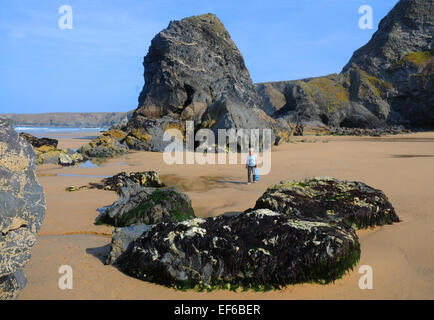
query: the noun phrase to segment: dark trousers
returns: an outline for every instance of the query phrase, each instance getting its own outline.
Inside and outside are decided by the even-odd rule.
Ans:
[[[248,172],[247,170],[248,176],[248,182],[252,182],[253,181],[254,169],[257,167],[253,166],[248,166]]]

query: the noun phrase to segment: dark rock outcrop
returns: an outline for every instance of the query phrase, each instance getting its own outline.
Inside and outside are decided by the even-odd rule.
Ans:
[[[265,208],[285,214],[292,218],[313,221],[320,221],[336,223],[343,223],[349,225],[354,225],[358,228],[364,228],[399,222],[399,218],[387,197],[381,190],[375,189],[361,182],[343,181],[326,177],[318,177],[301,181],[283,181],[279,184],[269,187],[266,191],[257,201],[254,209],[261,209]]]
[[[20,132],[20,137],[25,139],[28,142],[35,148],[39,148],[44,146],[51,147],[55,149],[57,148],[58,144],[58,140],[49,138],[38,138],[30,134],[24,132]]]
[[[434,13],[433,1],[419,0],[401,0],[381,22],[377,31],[366,45],[356,51],[349,62],[338,75],[292,81],[258,84],[256,89],[262,98],[265,112],[277,118],[282,118],[293,123],[301,121],[309,125],[322,125],[365,128],[377,128],[392,125],[404,125],[408,127],[434,128],[434,94],[433,79],[434,59],[433,55]]]
[[[136,172],[128,173],[122,172],[111,177],[104,179],[104,190],[109,190],[113,191],[120,192],[121,187],[124,187],[127,183],[127,179],[143,187],[147,187],[160,188],[165,186],[161,181],[158,175],[155,171],[145,171],[143,172]]]
[[[292,219],[288,216],[264,209],[242,214],[223,215],[218,217],[202,219],[198,218],[177,223],[160,223],[150,227],[117,258],[116,263],[126,273],[137,278],[162,284],[180,289],[194,288],[209,290],[220,288],[235,290],[239,287],[263,290],[281,288],[289,284],[308,282],[328,283],[337,279],[356,264],[360,255],[358,239],[353,229],[342,226],[333,226],[324,222],[312,222]]]
[[[0,299],[13,299],[17,298],[26,281],[22,269],[30,258],[32,248],[36,241],[36,234],[39,230],[45,215],[45,200],[43,190],[37,181],[35,172],[36,156],[32,146],[19,136],[17,132],[4,120],[0,118]]]
[[[143,187],[126,177],[119,190],[119,199],[110,206],[103,209],[101,213],[96,220],[95,224],[106,224],[121,227],[127,226],[138,223],[149,224],[153,224],[161,222],[180,221],[194,217],[194,212],[191,205],[191,201],[187,195],[179,192],[174,188],[157,188]]]

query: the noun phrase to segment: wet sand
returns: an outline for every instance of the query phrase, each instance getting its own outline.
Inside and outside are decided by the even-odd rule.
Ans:
[[[434,183],[434,132],[427,132],[378,138],[370,137],[324,137],[308,136],[295,139],[296,143],[288,143],[275,148],[272,154],[272,168],[269,175],[262,176],[257,184],[245,185],[246,173],[243,165],[187,165],[169,166],[164,163],[161,153],[135,152],[103,162],[99,167],[93,168],[76,167],[64,168],[52,165],[37,166],[38,178],[45,190],[47,205],[46,218],[38,236],[38,241],[32,252],[32,257],[25,269],[28,282],[19,299],[378,299],[434,299]],[[285,179],[301,179],[314,176],[329,176],[341,179],[362,181],[385,192],[403,222],[394,225],[359,231],[362,254],[358,266],[336,282],[328,285],[306,284],[291,286],[283,290],[264,293],[216,291],[209,293],[201,293],[192,291],[182,292],[129,277],[111,266],[106,266],[102,262],[109,249],[111,228],[106,226],[94,226],[93,222],[98,214],[97,208],[111,204],[118,196],[113,192],[96,189],[85,189],[75,192],[66,192],[65,188],[72,185],[81,186],[100,183],[102,176],[109,176],[124,171],[130,171],[155,170],[167,184],[175,185],[190,196],[196,215],[202,217],[214,216],[230,211],[239,211],[252,207],[268,186]],[[69,265],[73,267],[74,287],[71,291],[58,289],[59,269],[60,265]],[[361,290],[358,285],[360,275],[357,268],[363,265],[371,265],[374,273],[374,290]],[[88,141],[85,137],[93,134],[86,133],[77,139],[73,135],[59,138],[59,147],[77,148]]]

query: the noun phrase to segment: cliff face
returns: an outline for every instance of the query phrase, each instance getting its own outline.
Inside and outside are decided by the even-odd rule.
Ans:
[[[413,52],[430,52],[432,45],[434,30],[434,5],[433,1],[428,0],[401,0],[396,5],[380,23],[378,29],[367,44],[356,51],[354,53],[348,64],[344,67],[343,72],[347,71],[356,65],[369,74],[380,76],[385,80],[390,80],[398,85],[393,73],[399,71],[409,74],[413,70],[398,68],[409,54]]]
[[[292,122],[296,121],[327,124],[336,126],[361,127],[377,127],[398,124],[415,127],[434,127],[433,50],[434,18],[434,1],[418,0],[401,0],[381,22],[377,31],[366,45],[356,51],[351,59],[339,75],[276,83],[257,84],[257,91],[261,94],[264,104],[264,109],[275,117],[282,117]]]
[[[366,104],[375,115],[388,122],[395,122],[413,126],[430,127],[434,126],[434,108],[433,69],[434,63],[433,46],[434,24],[434,2],[423,0],[401,0],[380,23],[378,30],[367,44],[355,52],[348,64],[343,68],[343,74],[348,78],[349,88],[354,100]],[[363,92],[366,82],[371,86],[377,97],[371,98]]]
[[[19,136],[6,120],[0,118],[0,299],[16,299],[26,283],[26,279],[22,269],[30,258],[31,254],[31,249],[36,242],[36,234],[39,230],[45,215],[45,200],[43,190],[37,181],[35,172],[36,158],[32,146]]]

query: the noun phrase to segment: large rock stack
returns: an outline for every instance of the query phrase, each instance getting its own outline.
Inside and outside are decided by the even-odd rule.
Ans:
[[[274,128],[277,134],[281,131],[289,128],[280,126],[260,109],[261,103],[244,62],[243,57],[220,20],[211,13],[187,18],[177,21],[172,21],[166,29],[162,31],[153,39],[147,55],[144,60],[145,74],[145,85],[139,97],[139,106],[129,123],[129,127],[146,128],[141,124],[144,119],[159,119],[164,116],[180,121],[191,120],[195,121],[195,128],[223,129],[239,129]]]
[[[26,279],[22,269],[30,258],[31,254],[31,249],[36,242],[36,234],[39,230],[45,215],[45,201],[43,189],[36,180],[35,170],[36,156],[32,146],[19,136],[6,120],[0,119],[0,299],[16,299],[26,283]]]
[[[139,107],[133,115],[133,119],[141,115],[150,118],[158,118],[167,115],[175,119],[181,118],[200,122],[206,109],[217,101],[226,100],[241,100],[246,108],[256,108],[259,102],[258,97],[242,56],[229,34],[219,19],[213,13],[199,16],[195,16],[176,21],[172,21],[167,28],[155,36],[144,60],[145,74],[145,85],[139,97]]]
[[[105,134],[111,149],[119,149],[119,153],[124,152],[118,143],[131,149],[163,151],[168,142],[163,141],[164,130],[172,128],[178,129],[185,135],[185,121],[195,121],[194,129],[208,128],[217,133],[217,129],[273,129],[272,140],[277,136],[287,137],[290,129],[285,123],[281,123],[268,116],[261,108],[262,103],[257,94],[242,56],[229,34],[219,19],[214,14],[205,14],[170,22],[169,26],[155,36],[143,63],[145,70],[145,84],[139,98],[139,105],[126,126],[118,126],[125,133],[121,135],[112,131]],[[93,156],[98,154],[97,149],[102,149],[101,139],[83,149],[85,154]]]

